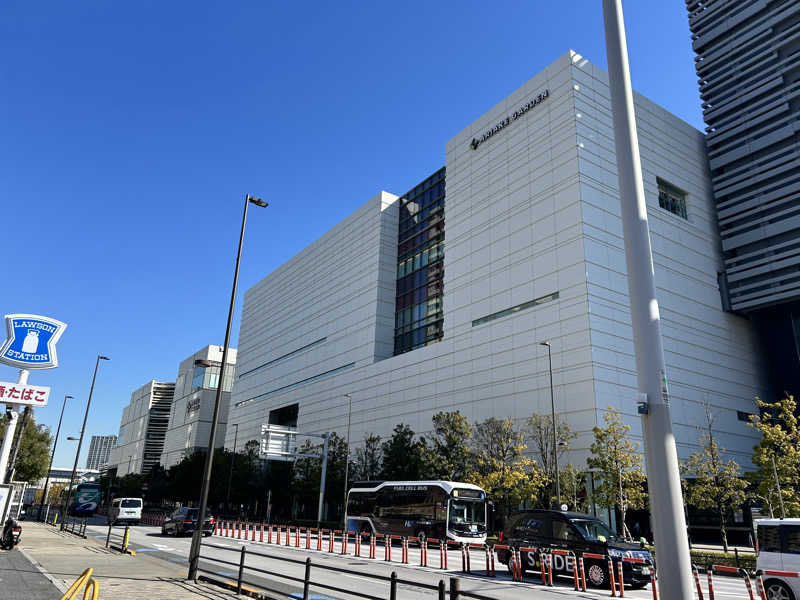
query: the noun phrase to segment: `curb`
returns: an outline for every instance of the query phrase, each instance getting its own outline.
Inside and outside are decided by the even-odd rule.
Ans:
[[[57,579],[49,573],[32,557],[22,548],[18,548],[18,550],[32,565],[35,568],[43,575],[63,594],[67,592],[68,588],[65,582]]]

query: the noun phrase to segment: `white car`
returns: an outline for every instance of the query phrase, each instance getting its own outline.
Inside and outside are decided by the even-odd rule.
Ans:
[[[118,523],[139,524],[141,519],[143,502],[141,498],[115,498],[112,502],[108,517],[110,523],[114,524]]]
[[[758,545],[757,566],[757,571],[782,571],[787,573],[779,575],[766,574],[762,575],[768,600],[800,600],[800,579],[797,575],[800,571],[800,518],[789,518],[787,519],[761,519],[756,521]],[[791,577],[789,573],[796,574]]]

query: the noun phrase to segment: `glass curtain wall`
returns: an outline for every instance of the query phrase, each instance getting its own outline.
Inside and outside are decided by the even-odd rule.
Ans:
[[[440,340],[443,335],[443,283],[445,183],[445,168],[443,167],[400,198],[396,300],[396,313],[394,355],[400,354]]]

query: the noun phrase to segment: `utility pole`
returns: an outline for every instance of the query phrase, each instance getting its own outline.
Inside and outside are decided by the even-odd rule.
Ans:
[[[668,392],[646,206],[642,176],[621,0],[603,0],[603,9],[620,198],[638,386],[640,397],[651,512],[653,519],[655,542],[660,572],[670,576],[660,578],[658,585],[661,597],[673,600],[690,600],[694,598],[691,563],[684,516],[677,454],[670,414],[670,402]]]

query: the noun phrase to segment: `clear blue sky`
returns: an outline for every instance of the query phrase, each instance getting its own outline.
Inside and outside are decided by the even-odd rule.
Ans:
[[[70,324],[59,345],[60,367],[32,373],[29,383],[52,386],[51,405],[37,412],[38,421],[55,427],[64,394],[75,396],[66,413],[55,464],[72,465],[75,445],[64,437],[78,434],[97,353],[113,358],[101,365],[86,434],[117,434],[122,410],[132,391],[152,379],[174,381],[179,361],[207,344],[222,344],[243,198],[247,192],[270,201],[270,208],[251,211],[240,282],[242,292],[337,223],[381,189],[400,194],[444,164],[444,142],[570,48],[605,68],[601,0],[565,2],[498,1],[418,2],[115,2],[7,1],[0,4],[0,193],[4,221],[1,314],[23,312],[51,315]],[[703,127],[684,2],[625,1],[633,87],[698,128]],[[16,370],[0,365],[0,380],[16,381]],[[240,323],[236,313],[233,343]]]

